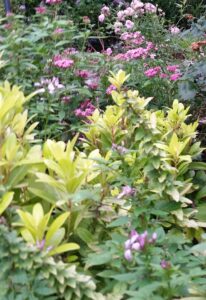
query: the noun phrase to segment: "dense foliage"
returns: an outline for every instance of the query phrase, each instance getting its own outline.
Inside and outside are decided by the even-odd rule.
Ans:
[[[12,2],[14,13],[1,18],[0,23],[1,32],[0,43],[1,58],[0,63],[0,240],[0,299],[5,300],[63,299],[68,300],[92,299],[105,300],[176,300],[206,300],[206,233],[206,187],[206,164],[203,160],[205,153],[205,79],[206,75],[205,50],[206,23],[204,2],[179,1],[154,1],[150,3],[138,0],[112,2],[47,0],[43,1]]]

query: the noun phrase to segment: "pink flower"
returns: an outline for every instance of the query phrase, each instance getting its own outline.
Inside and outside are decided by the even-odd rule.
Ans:
[[[75,62],[71,59],[62,57],[61,55],[55,55],[53,59],[53,65],[60,68],[66,69],[71,67],[74,63]]]
[[[77,70],[76,73],[76,75],[82,78],[86,79],[90,77],[91,76],[91,72],[87,70]]]
[[[125,17],[125,15],[124,11],[120,11],[117,13],[117,17],[118,21],[124,21]]]
[[[157,7],[154,5],[150,3],[145,3],[144,8],[146,12],[151,13],[156,13],[157,11]]]
[[[75,48],[70,47],[70,48],[65,49],[63,52],[64,55],[73,55],[78,53],[78,50]]]
[[[99,22],[103,23],[105,19],[105,15],[103,14],[101,14],[101,16],[100,14],[98,18]]]
[[[51,5],[55,4],[59,4],[62,3],[62,0],[46,0],[45,3]]]
[[[171,26],[169,30],[170,30],[171,34],[176,35],[180,33],[180,29],[176,26],[172,25],[174,26]]]
[[[175,73],[171,75],[170,78],[171,81],[175,81],[179,79],[180,77],[181,79],[181,74],[179,73]]]
[[[109,7],[108,7],[104,5],[101,10],[101,15],[102,13],[105,17],[110,15],[110,11]]]
[[[111,84],[107,89],[106,92],[107,95],[111,95],[112,91],[116,90],[116,87],[115,86]]]
[[[154,77],[158,74],[160,73],[161,69],[162,68],[158,66],[158,67],[151,68],[144,72],[145,75],[150,78]]]
[[[162,73],[158,76],[161,78],[163,78],[163,79],[168,77],[168,75],[164,73]]]
[[[131,7],[129,7],[124,11],[124,15],[127,16],[132,16],[136,13],[135,12]]]
[[[131,4],[131,6],[134,10],[138,10],[142,8],[144,5],[141,1],[137,0],[133,0]]]
[[[132,21],[128,20],[127,20],[125,24],[126,28],[128,29],[132,29],[134,27],[134,23]]]
[[[88,99],[84,101],[80,106],[80,107],[75,110],[75,115],[78,117],[87,117],[92,115],[95,109],[96,109],[94,105],[92,104],[90,99]]]
[[[129,249],[124,252],[124,256],[126,260],[131,261],[132,259],[132,251]]]
[[[177,72],[175,71],[179,70],[179,65],[169,65],[171,66],[167,66],[167,71],[172,72]]]
[[[35,8],[36,13],[39,14],[45,14],[46,12],[46,7],[42,6],[39,6]]]
[[[104,53],[108,56],[111,56],[112,52],[113,52],[111,48],[107,48]]]
[[[98,88],[99,84],[99,78],[97,77],[92,77],[94,78],[87,79],[85,82],[87,86],[93,90],[96,90]]]
[[[53,34],[57,35],[61,35],[64,31],[64,29],[60,28],[56,28],[53,33]]]

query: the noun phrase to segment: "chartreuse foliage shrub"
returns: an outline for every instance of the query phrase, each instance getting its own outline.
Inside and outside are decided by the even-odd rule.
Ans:
[[[151,98],[145,99],[139,95],[138,91],[126,90],[122,86],[128,77],[123,71],[119,71],[117,75],[113,74],[109,79],[116,89],[112,94],[115,105],[107,106],[106,110],[102,113],[97,109],[89,119],[90,121],[83,132],[85,136],[85,149],[88,151],[98,148],[102,157],[110,151],[110,158],[108,163],[119,161],[119,166],[116,171],[115,179],[107,180],[107,184],[115,185],[115,187],[128,184],[134,188],[136,192],[136,196],[132,202],[131,211],[136,207],[142,208],[142,212],[147,211],[147,215],[137,220],[146,226],[149,214],[157,217],[161,210],[161,221],[164,226],[171,227],[173,223],[180,228],[189,232],[191,228],[198,230],[201,227],[205,227],[206,223],[198,221],[194,215],[198,212],[193,207],[199,203],[194,204],[194,192],[200,188],[195,180],[195,170],[201,169],[205,169],[205,163],[197,162],[203,149],[201,148],[200,143],[196,141],[196,135],[197,121],[191,124],[187,121],[189,117],[188,112],[189,108],[185,108],[184,105],[174,100],[172,108],[168,108],[166,112],[160,110],[156,111],[146,109],[147,104],[153,99]]]
[[[197,122],[189,123],[188,109],[175,99],[172,108],[157,111],[147,109],[147,105],[153,98],[142,98],[137,91],[130,90],[123,86],[130,76],[121,70],[116,74],[111,73],[109,80],[116,90],[111,93],[115,104],[107,106],[105,111],[95,110],[82,129],[83,137],[78,141],[83,142],[81,151],[75,147],[78,135],[66,143],[61,141],[47,140],[42,145],[35,138],[33,130],[37,124],[32,124],[23,105],[33,96],[25,97],[19,89],[6,83],[0,89],[0,206],[1,222],[6,225],[0,227],[0,261],[1,267],[0,282],[4,285],[0,291],[1,299],[96,299],[100,300],[141,299],[171,299],[193,296],[200,300],[205,297],[205,255],[204,228],[206,224],[205,216],[199,210],[204,207],[205,189],[205,164],[198,161],[203,150],[196,138]],[[25,242],[17,236],[21,234]],[[129,239],[125,237],[130,233]]]
[[[60,299],[70,300],[77,299],[96,299],[95,297],[99,297],[98,299],[103,299],[100,294],[95,294],[95,284],[91,277],[77,272],[75,265],[71,265],[64,263],[61,261],[56,261],[51,257],[47,257],[44,252],[39,252],[37,248],[33,246],[28,247],[21,238],[18,237],[15,231],[9,231],[7,227],[0,225],[0,261],[1,269],[0,280],[1,284],[0,295],[1,300],[9,299],[14,300],[20,299],[37,300],[45,299],[49,300]]]

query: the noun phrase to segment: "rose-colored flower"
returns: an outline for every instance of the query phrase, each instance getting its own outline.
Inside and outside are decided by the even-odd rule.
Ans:
[[[180,77],[181,79],[181,74],[179,73],[175,73],[171,75],[170,78],[171,81],[175,81],[179,79]]]
[[[134,27],[134,23],[132,21],[128,20],[127,20],[125,24],[126,28],[128,29],[132,29]]]
[[[73,60],[69,58],[65,58],[60,55],[55,55],[53,59],[53,65],[60,68],[66,69],[71,67],[74,63],[74,61]]]
[[[111,95],[112,91],[116,90],[116,87],[115,86],[111,84],[107,89],[106,92],[107,95]]]
[[[105,19],[105,15],[103,14],[101,14],[101,16],[100,14],[98,18],[99,22],[103,23]]]
[[[46,0],[46,2],[45,0],[46,4],[51,4],[49,5],[58,4],[62,3],[62,0]]]
[[[39,6],[35,8],[36,13],[39,14],[45,14],[46,12],[46,7],[42,6]]]
[[[167,66],[167,71],[172,72],[177,72],[175,71],[179,70],[179,65],[169,65],[171,66]]]
[[[176,26],[174,26],[174,25],[170,27],[170,30],[171,34],[176,35],[180,33],[180,29]]]
[[[64,29],[62,28],[56,28],[53,33],[55,35],[61,35],[64,31]]]
[[[102,13],[105,17],[110,15],[110,8],[109,7],[104,5],[101,10],[101,15]]]

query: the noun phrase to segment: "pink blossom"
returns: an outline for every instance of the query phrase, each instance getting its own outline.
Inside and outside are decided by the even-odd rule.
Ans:
[[[64,55],[73,55],[78,53],[79,51],[75,48],[70,47],[70,48],[65,49],[63,52]]]
[[[141,1],[137,0],[133,0],[131,3],[131,7],[135,10],[137,10],[141,9],[144,5]]]
[[[124,10],[124,15],[127,16],[132,16],[136,13],[135,12],[131,7],[128,7],[128,8]]]
[[[99,22],[103,23],[105,19],[105,15],[104,14],[100,14],[98,18]]]
[[[76,73],[76,75],[82,78],[86,79],[90,77],[91,76],[91,72],[87,70],[77,70]]]
[[[107,56],[111,56],[112,52],[113,52],[111,48],[107,48],[104,52]]]
[[[35,8],[36,13],[39,14],[45,14],[46,12],[46,7],[42,6],[39,6]]]
[[[180,33],[180,29],[176,26],[172,25],[174,26],[171,26],[169,30],[170,30],[171,34],[176,35]]]
[[[145,3],[144,8],[146,12],[151,13],[156,13],[157,11],[157,7],[151,3]]]
[[[150,78],[154,77],[158,74],[160,73],[161,69],[162,68],[158,66],[158,67],[151,68],[144,72],[145,75]]]
[[[134,23],[132,21],[128,20],[127,20],[125,24],[126,28],[128,29],[132,29],[134,27]]]
[[[60,28],[56,28],[53,33],[53,34],[57,35],[61,35],[64,31],[64,29]]]
[[[101,10],[101,15],[102,13],[105,17],[110,15],[110,8],[104,5]]]
[[[99,84],[99,78],[97,77],[92,77],[94,78],[87,79],[85,82],[87,86],[93,90],[96,90],[98,88]]]
[[[84,101],[80,106],[80,107],[75,110],[75,115],[78,117],[87,117],[92,115],[95,109],[95,106],[92,104],[90,99],[88,99]]]
[[[113,92],[112,91],[116,90],[116,87],[115,86],[111,84],[107,89],[106,92],[107,95],[109,95]]]
[[[164,73],[160,73],[162,74],[159,74],[159,77],[163,79],[168,77],[168,75]]]
[[[120,21],[124,21],[125,17],[125,15],[124,11],[119,11],[117,14],[117,19]]]
[[[69,58],[65,58],[60,55],[55,55],[53,59],[53,65],[60,68],[66,69],[71,67],[74,63],[74,61],[73,60]]]
[[[55,4],[59,4],[62,3],[62,0],[46,0],[45,3],[51,5]]]
[[[181,79],[181,74],[179,73],[175,73],[171,75],[170,78],[171,81],[175,81],[179,79],[180,77]]]
[[[172,72],[177,72],[175,71],[179,70],[179,65],[169,65],[171,66],[167,66],[167,71]]]

